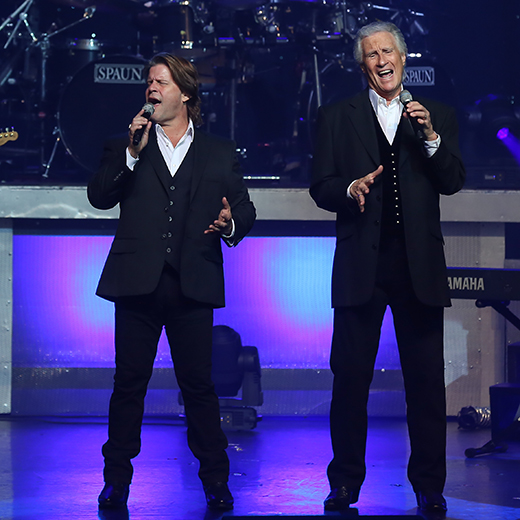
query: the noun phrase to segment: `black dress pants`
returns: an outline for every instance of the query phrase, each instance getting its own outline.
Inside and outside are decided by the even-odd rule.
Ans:
[[[104,478],[106,482],[130,483],[133,475],[131,460],[139,454],[141,445],[141,430],[147,386],[151,376],[159,339],[164,325],[168,339],[177,380],[184,399],[189,447],[200,463],[199,476],[203,483],[227,482],[229,473],[229,461],[226,453],[227,439],[222,429],[218,401],[211,378],[211,363],[213,312],[211,307],[186,299],[181,293],[178,275],[168,265],[163,272],[157,289],[151,295],[119,298],[115,304],[115,334],[116,368],[113,393],[110,400],[108,441],[103,445],[102,451],[105,459]]]
[[[367,434],[367,403],[379,344],[382,321],[388,304],[392,311],[406,393],[407,419],[411,450],[408,466],[408,477],[415,491],[430,490],[442,492],[446,477],[446,412],[443,346],[443,308],[424,305],[415,296],[410,278],[403,237],[396,237],[381,245],[376,285],[373,297],[368,303],[360,306],[336,308],[334,314],[334,329],[331,353],[331,368],[334,374],[333,393],[330,414],[331,437],[334,457],[328,468],[328,476],[331,488],[342,486],[361,488],[366,473],[365,458]]]

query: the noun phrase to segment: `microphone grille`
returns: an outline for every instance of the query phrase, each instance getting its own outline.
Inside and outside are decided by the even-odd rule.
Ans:
[[[143,114],[145,117],[153,115],[153,114],[155,110],[154,105],[151,103],[148,102],[143,105],[142,110],[144,110],[144,114]]]
[[[403,90],[400,94],[399,98],[400,98],[401,103],[406,104],[413,100],[413,98],[411,94],[408,90]]]

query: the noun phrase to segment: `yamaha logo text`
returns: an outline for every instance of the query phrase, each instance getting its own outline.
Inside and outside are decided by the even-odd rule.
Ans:
[[[475,291],[485,291],[484,280],[482,277],[448,277],[448,283],[450,290]]]

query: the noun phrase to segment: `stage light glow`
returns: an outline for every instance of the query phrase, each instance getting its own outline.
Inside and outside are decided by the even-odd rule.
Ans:
[[[496,135],[498,139],[503,140],[509,137],[510,133],[510,132],[509,128],[506,127],[502,127],[504,128],[499,129]]]
[[[215,311],[215,325],[228,325],[240,334],[243,345],[258,347],[262,368],[328,368],[332,330],[333,311],[330,306],[330,282],[335,239],[331,237],[248,237],[236,248],[223,248],[226,283],[226,307]],[[13,243],[13,365],[20,367],[58,367],[97,368],[114,367],[113,331],[113,304],[95,296],[96,285],[112,240],[106,236],[54,236],[14,235]],[[391,316],[389,312],[384,320],[377,368],[398,369],[399,363]],[[171,368],[171,357],[164,333],[160,340],[155,367]]]
[[[498,130],[496,136],[498,139],[507,149],[511,155],[516,161],[520,166],[520,140],[516,137],[514,132],[508,127],[503,127]]]

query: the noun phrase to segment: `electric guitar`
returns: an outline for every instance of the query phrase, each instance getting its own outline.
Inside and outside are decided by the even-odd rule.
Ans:
[[[6,142],[10,141],[14,141],[18,139],[18,134],[14,129],[14,127],[11,127],[11,129],[6,128],[5,131],[0,131],[0,146],[3,146]]]

